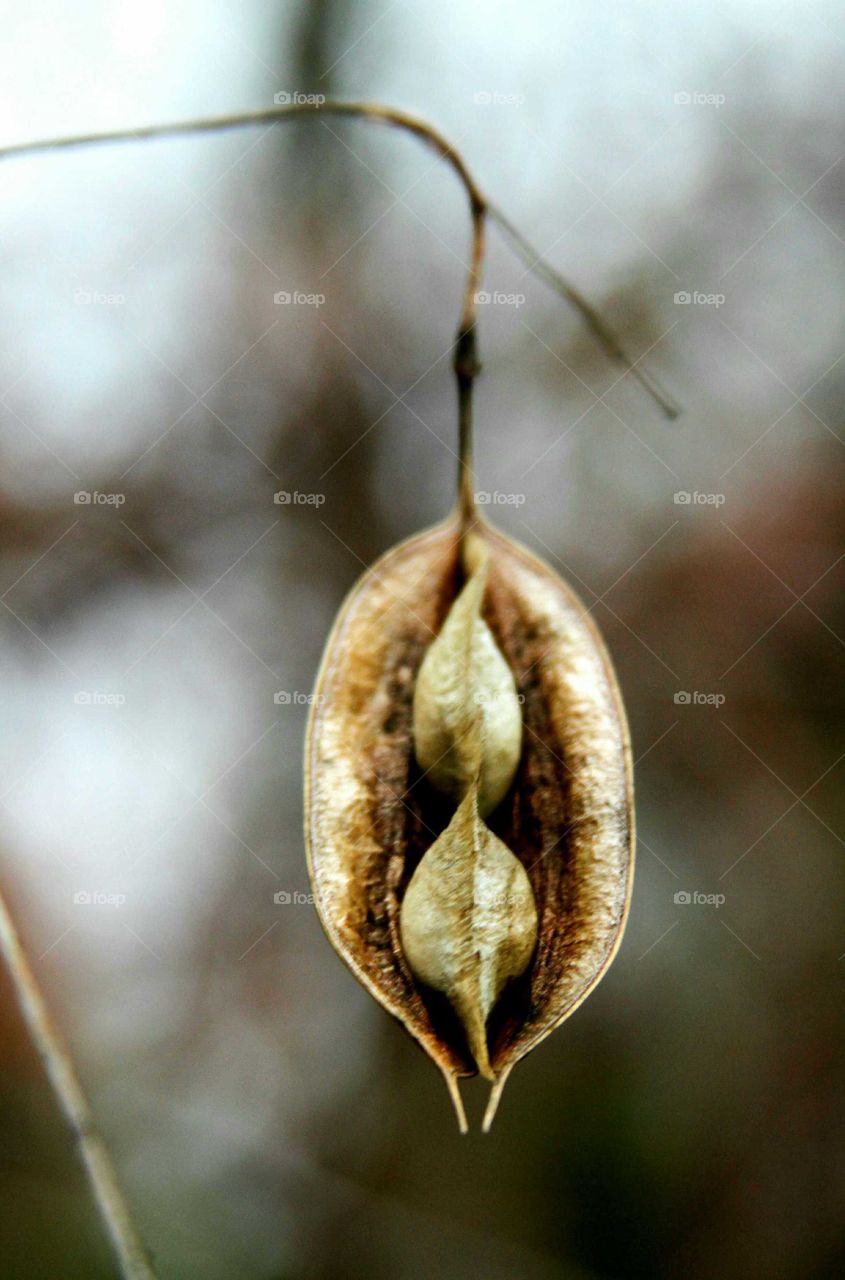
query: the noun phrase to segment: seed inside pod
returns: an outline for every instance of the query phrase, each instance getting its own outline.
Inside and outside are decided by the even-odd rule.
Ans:
[[[470,533],[463,543],[463,559],[469,578],[451,608],[440,633],[428,649],[416,680],[413,709],[413,730],[416,758],[433,785],[460,803],[472,781],[478,778],[478,810],[483,817],[499,804],[510,787],[519,762],[522,736],[522,720],[513,675],[480,612],[487,581],[489,551],[478,536]]]
[[[418,979],[447,996],[464,1025],[470,1049],[481,1074],[491,1081],[495,1080],[488,1055],[486,1022],[506,983],[524,972],[537,942],[537,914],[530,882],[520,862],[479,818],[475,786],[471,787],[445,831],[422,859],[411,880],[401,907],[401,941],[406,959]]]

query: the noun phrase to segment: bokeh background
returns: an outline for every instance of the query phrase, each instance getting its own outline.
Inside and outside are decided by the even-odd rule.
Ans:
[[[163,1278],[410,1278],[832,1277],[845,1270],[843,809],[845,648],[845,141],[845,22],[838,4],[543,2],[320,0],[299,4],[44,0],[7,14],[0,64],[1,143],[271,105],[277,92],[375,98],[420,113],[454,139],[484,188],[552,262],[593,299],[686,408],[674,426],[599,352],[577,317],[492,236],[484,286],[503,297],[481,308],[476,467],[495,519],[572,581],[605,634],[626,696],[635,746],[640,842],[631,921],[617,963],[586,1005],[513,1074],[492,1135],[459,1138],[439,1074],[332,954],[310,905],[301,831],[302,746],[308,699],[325,635],[346,590],[377,554],[446,513],[454,483],[455,405],[449,359],[469,239],[465,202],[453,175],[412,138],[336,119],[0,163],[0,503],[4,704],[0,873],[42,983],[71,1046]],[[26,1035],[5,972],[0,980],[0,1221],[4,1277],[96,1278],[116,1274],[75,1151]],[[485,1090],[465,1089],[476,1121]]]

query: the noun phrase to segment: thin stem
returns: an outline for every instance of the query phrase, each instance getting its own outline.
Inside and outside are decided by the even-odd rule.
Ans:
[[[0,893],[0,946],[15,986],[21,1010],[62,1109],[77,1139],[98,1207],[110,1237],[125,1280],[155,1280],[155,1272],[132,1218],[107,1147],[96,1128],[92,1112],[61,1034],[52,1019],[5,901]]]
[[[457,151],[436,129],[413,115],[377,103],[330,101],[289,103],[253,112],[154,125],[133,129],[82,134],[0,147],[0,160],[89,145],[146,140],[205,132],[218,132],[303,117],[325,115],[358,117],[406,130],[434,149],[452,168],[463,185],[469,201],[472,224],[472,244],[454,352],[454,368],[458,384],[459,418],[459,448],[458,501],[465,523],[474,508],[472,485],[472,389],[480,366],[477,359],[475,335],[477,294],[481,279],[485,245],[485,219],[488,214],[531,271],[543,279],[574,306],[609,357],[625,365],[669,418],[677,416],[678,408],[657,383],[628,356],[617,337],[594,308],[538,254],[500,210],[486,199]]]
[[[627,354],[616,335],[593,306],[558,272],[534,249],[524,236],[497,206],[488,202],[487,215],[499,229],[506,241],[524,261],[529,269],[577,309],[586,324],[610,358],[620,362],[640,383],[671,421],[679,416],[680,408],[654,377],[640,366],[639,360],[634,360]]]

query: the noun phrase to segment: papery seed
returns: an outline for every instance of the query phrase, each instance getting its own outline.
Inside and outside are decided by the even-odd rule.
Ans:
[[[480,612],[487,579],[489,554],[476,536],[465,543],[464,560],[472,572],[452,607],[440,632],[429,648],[419,671],[414,696],[413,733],[417,760],[435,787],[460,803],[472,779],[480,775],[478,809],[484,817],[502,801],[512,782],[519,762],[522,738],[522,718],[513,676]]]
[[[530,882],[520,862],[480,819],[474,787],[470,789],[448,826],[420,862],[407,889],[401,911],[401,942],[407,961],[418,979],[447,996],[463,1023],[471,1052],[482,1075],[494,1081],[487,1048],[486,1023],[506,983],[524,972],[533,952],[537,935],[537,914]]]

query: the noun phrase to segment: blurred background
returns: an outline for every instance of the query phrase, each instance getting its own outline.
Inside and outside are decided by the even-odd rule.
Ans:
[[[383,1278],[838,1277],[845,1267],[845,1115],[843,1111],[845,495],[845,23],[838,4],[495,3],[315,0],[302,4],[42,0],[4,22],[1,143],[269,106],[278,93],[374,98],[419,113],[455,142],[488,195],[607,317],[686,409],[669,425],[633,380],[606,360],[577,318],[492,235],[479,332],[484,366],[477,393],[477,474],[494,519],[570,579],[604,632],[627,700],[637,761],[639,848],[631,921],[617,962],[589,1002],[513,1074],[492,1135],[459,1138],[439,1073],[334,957],[310,904],[301,830],[302,745],[310,691],[328,627],[351,583],[386,547],[446,514],[454,484],[455,398],[449,363],[470,233],[463,195],[451,172],[415,140],[361,122],[314,120],[241,132],[4,161],[0,167],[0,587],[6,730],[0,746],[0,875],[48,998],[69,1040],[162,1278]],[[116,1272],[71,1141],[23,1027],[5,971],[0,978],[0,1222],[4,1276],[110,1278]],[[487,1090],[464,1089],[476,1124]]]

